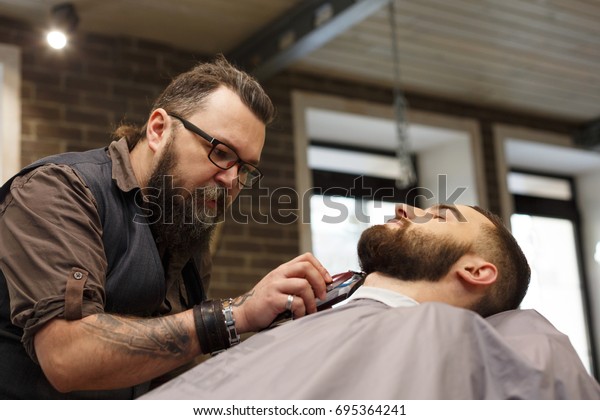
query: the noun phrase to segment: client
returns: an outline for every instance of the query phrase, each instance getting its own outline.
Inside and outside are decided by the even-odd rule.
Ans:
[[[346,301],[326,310],[254,335],[238,346],[220,354],[143,396],[147,399],[384,399],[600,399],[600,386],[586,371],[568,339],[535,311],[517,309],[528,288],[530,268],[518,244],[499,218],[478,207],[439,205],[423,210],[405,205],[397,205],[395,219],[364,231],[358,243],[359,260],[366,277],[363,285]]]

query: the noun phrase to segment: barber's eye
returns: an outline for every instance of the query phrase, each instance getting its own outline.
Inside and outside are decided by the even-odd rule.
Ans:
[[[229,156],[229,154],[227,150],[221,146],[218,146],[214,148],[213,153],[215,156],[216,157],[220,159],[227,159]]]

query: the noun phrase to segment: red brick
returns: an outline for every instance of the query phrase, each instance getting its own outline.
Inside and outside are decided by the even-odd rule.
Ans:
[[[28,119],[39,119],[53,121],[57,121],[60,117],[61,113],[60,112],[59,103],[49,105],[45,104],[40,104],[22,103],[22,117]]]

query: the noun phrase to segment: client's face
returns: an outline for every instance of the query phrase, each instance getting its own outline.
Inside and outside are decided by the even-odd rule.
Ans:
[[[374,226],[364,231],[358,243],[358,254],[362,270],[367,273],[378,272],[404,280],[420,280],[437,281],[447,274],[452,266],[466,253],[471,249],[470,242],[456,238],[451,232],[432,229],[424,223],[418,223],[405,218],[400,217],[387,224]],[[432,219],[432,223],[439,223],[436,219]]]

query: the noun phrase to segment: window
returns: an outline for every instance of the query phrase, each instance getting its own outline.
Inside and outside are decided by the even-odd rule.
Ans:
[[[5,181],[20,168],[20,141],[21,127],[20,104],[20,53],[17,47],[0,44],[0,184]]]
[[[404,202],[414,203],[417,198],[415,189],[400,190],[395,187],[395,178],[398,173],[398,162],[395,158],[393,152],[330,144],[318,141],[312,141],[308,149],[308,164],[311,169],[314,188],[310,203],[312,248],[314,254],[332,274],[350,270],[359,270],[356,246],[363,231],[370,226],[383,223],[395,216],[395,203]]]
[[[580,250],[579,220],[572,178],[551,176],[513,171],[508,174],[508,187],[514,199],[515,211],[510,220],[513,233],[526,255],[532,270],[532,276],[529,290],[521,306],[524,309],[532,308],[541,313],[561,331],[567,335],[589,372],[593,372],[594,365],[589,324],[589,304],[587,297],[586,284],[582,268]]]
[[[485,205],[479,201],[479,197],[485,198],[483,184],[484,177],[480,131],[476,121],[414,110],[410,110],[408,133],[411,154],[417,171],[419,189],[408,195],[403,191],[396,190],[395,185],[399,164],[395,157],[397,146],[397,131],[392,106],[325,95],[295,91],[292,94],[294,123],[294,140],[296,164],[296,187],[303,197],[299,239],[301,252],[313,252],[330,272],[343,271],[356,267],[356,245],[360,233],[371,224],[382,223],[394,214],[394,204],[402,202],[424,206],[445,202]],[[337,242],[332,238],[324,238],[334,232],[338,236],[346,235],[340,222],[324,226],[323,218],[327,216],[343,218],[346,214],[348,229],[355,232]],[[368,223],[354,224],[354,218],[368,220]],[[352,258],[342,260],[348,251]],[[315,205],[321,209],[313,211]]]

